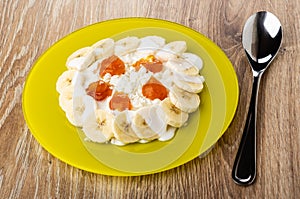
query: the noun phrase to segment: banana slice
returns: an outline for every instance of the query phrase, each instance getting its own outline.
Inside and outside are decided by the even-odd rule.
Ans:
[[[193,65],[199,69],[200,70],[201,70],[203,66],[203,62],[201,58],[195,54],[191,53],[183,53],[182,56],[182,58],[188,61]]]
[[[177,55],[170,51],[167,51],[163,49],[159,50],[155,55],[155,57],[156,57],[160,60],[164,62],[165,62],[171,59],[175,59],[177,56]]]
[[[91,97],[87,95],[83,96],[83,97],[81,96],[77,97],[73,96],[73,109],[74,121],[78,127],[82,127],[85,122],[87,117],[92,113],[94,113],[94,111],[96,108],[96,104],[95,100]]]
[[[174,78],[174,79],[179,80],[180,80],[193,83],[203,83],[205,81],[203,76],[199,75],[186,75],[182,73],[173,72]]]
[[[150,106],[149,116],[146,120],[150,127],[153,131],[158,133],[159,135],[159,136],[164,133],[167,129],[167,122],[166,122],[164,117],[163,117],[158,113],[162,112],[162,107],[156,104],[157,105],[154,105]]]
[[[83,127],[82,129],[85,134],[91,141],[96,142],[103,143],[109,141],[113,136],[113,132],[112,128],[114,116],[110,113],[104,110],[98,109],[94,111],[96,112],[90,112],[90,113],[84,122]]]
[[[82,97],[73,97],[73,94],[72,94],[68,92],[61,94],[59,97],[59,103],[62,109],[64,110],[68,120],[69,120],[71,124],[78,127],[82,127],[84,118],[86,118],[86,115],[90,112],[92,112],[95,106],[95,104],[92,98],[88,96]],[[91,99],[85,99],[89,97]]]
[[[132,128],[137,136],[141,139],[150,140],[151,140],[155,139],[159,137],[158,134],[151,129],[142,115],[138,113],[136,113],[135,117],[133,119]]]
[[[67,87],[73,86],[72,85],[72,81],[74,77],[76,71],[74,70],[68,70],[64,72],[63,72],[59,77],[56,83],[56,88],[57,92],[61,94],[63,90]]]
[[[110,38],[106,38],[106,39],[101,40],[92,45],[92,47],[94,51],[95,57],[96,59],[105,58],[113,55],[114,51],[114,40]]]
[[[199,106],[200,102],[200,99],[198,95],[194,93],[191,93],[181,89],[176,86],[173,86],[169,93],[170,101],[173,104],[181,110],[185,112],[190,113],[196,111]]]
[[[74,117],[73,111],[71,110],[72,111],[68,111],[64,114],[66,114],[66,117],[70,123],[74,126],[77,126],[77,124]]]
[[[199,69],[194,66],[190,63],[184,60],[184,59],[179,58],[175,58],[167,61],[165,65],[166,66],[178,73],[185,75],[193,76],[194,75],[198,75],[199,73]]]
[[[113,128],[114,136],[115,138],[123,143],[128,144],[126,143],[131,143],[135,142],[139,140],[138,136],[137,136],[131,126],[131,116],[128,114],[130,114],[128,110],[127,110],[120,113],[116,116],[113,124]]]
[[[175,132],[177,128],[171,126],[167,126],[167,128],[165,132],[161,134],[159,139],[157,140],[162,141],[167,141],[173,138],[175,134]]]
[[[76,51],[68,57],[66,64],[67,68],[81,71],[89,67],[95,60],[95,56],[92,47],[85,47]]]
[[[73,108],[73,97],[74,89],[72,85],[64,88],[59,96],[59,104],[63,111],[72,110]]]
[[[137,58],[134,60],[138,61],[139,59],[147,57],[147,56],[155,54],[156,50],[157,51],[164,46],[165,42],[166,41],[162,38],[157,36],[148,36],[140,39],[140,43],[135,53],[134,54],[134,58]]]
[[[161,37],[155,36],[147,36],[140,39],[140,43],[137,49],[138,51],[153,52],[161,48],[165,45],[165,39]]]
[[[160,107],[161,105],[162,109],[158,109],[158,111],[159,115],[165,119],[166,123],[174,127],[180,127],[185,124],[188,119],[188,113],[182,111],[177,107],[173,104],[171,103],[170,98],[166,98],[160,103]]]
[[[186,51],[187,47],[186,42],[184,41],[175,41],[171,42],[165,45],[164,48],[165,49],[171,51],[176,54],[179,55],[180,55],[184,52]]]
[[[165,45],[161,50],[156,53],[156,55],[159,59],[163,61],[167,61],[167,60],[175,58],[179,56],[186,51],[187,47],[186,42],[184,41],[174,41]]]
[[[117,56],[121,56],[129,53],[135,50],[138,46],[140,42],[140,40],[136,37],[126,37],[126,38],[119,40],[115,43],[115,53]]]
[[[174,84],[180,88],[189,92],[194,93],[198,93],[202,91],[203,87],[203,83],[197,83],[184,81],[180,80],[176,80],[175,82],[174,80]]]
[[[73,104],[73,94],[74,90],[72,86],[70,86],[63,90],[63,91],[59,96],[59,104],[62,109],[65,113],[66,116],[68,120],[72,125],[77,126],[77,124],[74,117]]]
[[[158,115],[157,107],[158,106],[154,105],[153,106],[149,106],[145,107],[142,108],[137,111],[135,116],[133,119],[132,127],[135,132],[139,138],[147,140],[151,140],[156,139],[163,133],[166,131],[167,124],[164,119],[159,116],[161,115]]]
[[[165,45],[165,39],[161,37],[157,36],[148,36],[141,38],[141,42],[146,41],[151,41],[157,45],[157,46],[162,47]]]

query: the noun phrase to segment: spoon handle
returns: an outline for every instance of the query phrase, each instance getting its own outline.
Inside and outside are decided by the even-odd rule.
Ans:
[[[235,182],[240,185],[249,185],[253,183],[255,179],[256,175],[256,121],[257,103],[257,99],[259,87],[260,82],[261,74],[259,74],[254,76],[253,83],[251,98],[247,117],[240,145],[237,153],[232,172],[232,177]]]

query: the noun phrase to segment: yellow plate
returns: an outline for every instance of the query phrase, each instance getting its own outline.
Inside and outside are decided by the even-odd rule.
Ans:
[[[214,145],[228,127],[234,115],[238,101],[238,81],[232,65],[224,53],[211,41],[200,33],[181,25],[163,20],[143,18],[128,18],[107,21],[88,26],[73,33],[60,40],[45,52],[36,62],[26,80],[23,95],[23,110],[26,121],[32,134],[43,147],[57,158],[71,165],[87,171],[106,175],[125,176],[141,175],[159,172],[170,169],[183,164],[198,156]],[[65,63],[68,56],[77,49],[91,45],[101,39],[110,37],[116,40],[128,36],[136,36],[141,37],[148,35],[157,35],[166,38],[167,42],[178,40],[187,41],[188,51],[197,54],[203,59],[204,67],[201,73],[205,78],[205,86],[200,95],[201,101],[200,109],[191,116],[188,125],[178,131],[173,139],[167,142],[161,142],[157,141],[146,144],[134,144],[123,147],[111,145],[95,144],[85,142],[82,132],[70,124],[58,104],[58,94],[55,89],[56,82],[61,73],[66,70]]]

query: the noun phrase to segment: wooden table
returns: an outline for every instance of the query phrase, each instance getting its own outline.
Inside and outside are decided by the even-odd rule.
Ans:
[[[0,198],[193,198],[299,198],[300,194],[300,60],[299,52],[300,42],[300,4],[298,0],[254,1],[215,0],[209,1],[151,0],[147,1],[137,0],[68,1],[2,0],[0,4],[0,94]],[[202,33],[222,48],[233,64],[239,80],[240,96],[237,112],[230,126],[211,152],[204,159],[197,158],[177,168],[156,174],[136,177],[114,177],[94,174],[72,167],[54,157],[42,148],[30,133],[23,116],[21,98],[25,80],[33,64],[44,51],[61,38],[78,29],[90,24],[114,18],[132,17],[135,16],[165,19],[185,25]],[[232,165],[239,145],[251,91],[252,74],[241,45],[241,32],[246,19],[258,10],[267,10],[277,15],[283,25],[284,37],[280,52],[262,79],[259,97],[257,131],[257,180],[252,186],[244,187],[236,185],[231,178]]]

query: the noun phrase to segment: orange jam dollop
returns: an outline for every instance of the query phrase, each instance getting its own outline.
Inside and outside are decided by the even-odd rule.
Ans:
[[[125,73],[125,65],[123,61],[117,56],[115,55],[113,55],[105,59],[100,63],[99,62],[100,70],[100,75],[102,78],[105,74],[109,73],[113,76],[114,75],[120,75]]]
[[[100,80],[95,82],[94,82],[90,84],[86,90],[87,95],[89,95],[95,99],[95,100],[100,101],[105,99],[112,94],[112,89],[108,86],[110,85],[102,80]]]
[[[112,97],[109,103],[109,106],[111,110],[117,110],[119,111],[130,110],[132,109],[132,105],[131,104],[130,99],[126,93],[120,92],[116,92]]]
[[[164,99],[168,96],[168,91],[166,87],[160,82],[152,76],[144,86],[143,84],[142,90],[142,94],[147,98],[152,100],[157,99],[163,100]]]
[[[161,61],[157,59],[154,55],[150,55],[146,57],[141,59],[135,63],[133,65],[137,71],[139,70],[141,66],[144,66],[147,70],[152,72],[155,73],[162,71],[163,67],[163,65]]]

